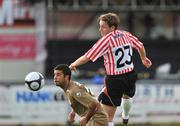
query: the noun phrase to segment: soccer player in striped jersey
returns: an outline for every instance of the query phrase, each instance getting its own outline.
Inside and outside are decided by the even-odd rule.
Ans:
[[[145,49],[142,43],[134,36],[130,33],[122,30],[118,30],[118,26],[120,22],[120,19],[118,15],[114,13],[107,13],[99,16],[99,30],[102,36],[86,53],[75,61],[69,66],[71,70],[75,70],[79,66],[86,63],[91,60],[91,61],[95,62],[98,58],[103,57],[104,59],[104,64],[106,71],[105,82],[104,87],[98,98],[98,100],[102,103],[104,108],[109,116],[109,122],[108,126],[114,126],[113,120],[117,107],[121,105],[122,109],[122,114],[123,124],[127,124],[128,122],[130,109],[132,105],[132,98],[135,94],[135,90],[136,88],[135,84],[137,79],[137,74],[134,69],[134,65],[132,60],[133,52],[133,48],[137,50],[140,56],[142,62],[145,67],[149,68],[152,64],[149,58],[147,58]]]

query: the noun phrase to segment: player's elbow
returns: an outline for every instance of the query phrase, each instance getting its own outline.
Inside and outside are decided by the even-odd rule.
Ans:
[[[92,102],[94,103],[90,104],[89,109],[94,110],[96,112],[98,109],[100,105],[98,102]]]

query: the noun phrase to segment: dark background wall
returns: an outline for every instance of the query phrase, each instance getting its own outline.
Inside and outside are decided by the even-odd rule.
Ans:
[[[171,63],[172,66],[171,73],[176,73],[180,68],[180,55],[179,57],[180,51],[180,44],[178,40],[169,41],[167,40],[143,40],[143,42],[147,52],[147,56],[152,60],[153,64],[153,65],[150,69],[146,69],[142,64],[138,54],[135,50],[134,53],[134,61],[137,73],[149,73],[150,77],[150,78],[154,78],[156,68],[160,65],[166,63]],[[46,77],[52,77],[53,68],[58,64],[64,63],[69,65],[71,63],[86,52],[96,41],[97,40],[48,40],[46,48],[47,46],[48,56],[46,62]],[[95,63],[91,62],[90,62],[78,68],[81,70],[87,70],[96,71],[98,68],[103,66],[103,58],[99,58]]]

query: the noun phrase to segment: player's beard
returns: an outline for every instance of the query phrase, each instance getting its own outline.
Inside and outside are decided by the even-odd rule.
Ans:
[[[64,82],[57,81],[53,82],[55,83],[55,85],[64,89]]]
[[[59,81],[55,81],[54,79],[54,83],[56,86],[60,86],[60,85]]]

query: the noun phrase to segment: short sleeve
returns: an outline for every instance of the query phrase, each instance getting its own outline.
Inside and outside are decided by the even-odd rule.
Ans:
[[[129,33],[128,32],[128,36],[131,44],[133,48],[136,48],[134,49],[138,50],[143,47],[143,43],[139,41],[139,39],[131,34]]]
[[[107,37],[103,37],[95,43],[91,49],[90,48],[86,54],[85,52],[85,55],[86,57],[94,62],[95,61],[102,56],[108,51],[109,43],[110,39],[109,36]]]
[[[87,92],[83,90],[75,90],[77,91],[73,91],[72,94],[73,98],[86,107],[89,108],[90,104],[93,102],[97,102],[97,99],[96,101],[95,97],[92,96]]]

